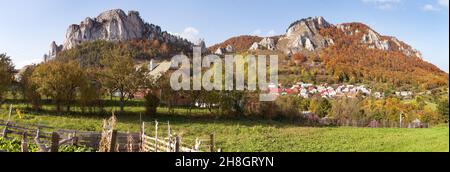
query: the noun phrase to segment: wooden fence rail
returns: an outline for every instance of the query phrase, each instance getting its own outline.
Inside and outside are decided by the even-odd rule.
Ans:
[[[60,129],[56,129],[52,127],[33,125],[20,124],[8,121],[0,120],[0,128],[4,128],[1,131],[0,136],[4,138],[20,138],[22,151],[24,152],[28,151],[28,144],[32,141],[38,146],[41,152],[57,152],[60,146],[67,145],[80,146],[84,146],[96,149],[96,150],[101,146],[102,132],[94,132]],[[203,139],[196,139],[195,144],[196,145],[190,146],[182,142],[182,138],[172,134],[170,124],[168,124],[168,128],[167,137],[158,136],[158,125],[155,125],[155,136],[150,136],[145,133],[145,124],[143,121],[142,124],[141,133],[125,133],[112,129],[112,134],[108,139],[109,152],[201,152],[214,151],[214,134],[209,137],[213,140]],[[201,143],[208,143],[209,145],[202,146]]]

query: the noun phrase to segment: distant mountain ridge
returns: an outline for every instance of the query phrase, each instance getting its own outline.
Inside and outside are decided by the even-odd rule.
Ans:
[[[193,46],[194,44],[187,40],[178,36],[173,35],[165,31],[162,31],[160,26],[147,23],[142,19],[137,11],[129,11],[127,15],[122,9],[114,9],[112,10],[106,11],[100,14],[95,18],[88,17],[79,24],[72,24],[67,30],[63,45],[58,45],[54,42],[51,44],[49,53],[45,55],[44,59],[53,59],[59,51],[70,49],[85,42],[98,40],[113,41],[125,41],[137,39],[145,39],[149,40],[156,39],[162,42],[174,43],[187,46]]]
[[[278,50],[286,54],[302,53],[306,54],[310,52],[316,52],[335,44],[335,42],[332,35],[324,35],[320,30],[329,29],[339,30],[343,33],[348,36],[356,35],[359,36],[359,43],[365,45],[369,48],[373,48],[388,51],[396,51],[404,53],[406,56],[422,58],[422,54],[418,50],[414,49],[410,46],[394,37],[381,35],[366,25],[359,23],[347,23],[335,25],[329,23],[322,17],[309,17],[293,22],[287,29],[285,34],[275,37],[270,37],[271,41],[264,40],[267,42],[272,42],[276,43],[274,50]],[[264,38],[256,36],[243,36],[242,38],[238,36],[239,37],[234,37],[222,43],[217,44],[209,48],[212,53],[216,49],[225,47],[229,45],[235,47],[236,41],[251,37],[259,39],[252,39],[257,41],[251,43],[247,42],[245,43],[246,47],[242,47],[242,43],[237,49],[241,51],[245,49],[255,50],[258,44],[260,48],[264,43],[258,42],[264,39]],[[250,39],[244,39],[248,41]]]
[[[386,36],[382,35],[363,23],[346,23],[334,25],[328,22],[322,17],[311,17],[301,19],[290,24],[285,34],[273,37],[245,36],[239,36],[231,38],[222,43],[209,47],[211,53],[222,55],[235,52],[256,54],[261,53],[265,54],[269,53],[281,55],[283,59],[279,61],[280,69],[280,76],[287,78],[288,82],[296,82],[300,80],[308,80],[312,82],[343,83],[369,83],[378,85],[379,83],[388,84],[396,88],[404,87],[430,89],[448,85],[449,81],[448,74],[429,62],[424,61],[421,53],[407,44],[392,36]],[[234,50],[234,52],[220,51],[224,48]]]
[[[328,22],[322,17],[310,17],[296,21],[289,25],[285,34],[271,37],[247,36],[237,36],[212,46],[207,49],[203,40],[195,43],[161,30],[157,25],[145,23],[136,11],[131,11],[126,14],[121,9],[105,11],[95,18],[87,18],[79,24],[72,25],[68,28],[65,41],[61,46],[52,41],[49,54],[45,56],[45,60],[54,58],[59,54],[72,50],[78,50],[75,57],[89,64],[98,62],[98,58],[95,53],[101,52],[116,43],[129,47],[137,51],[136,60],[147,60],[157,58],[161,58],[166,60],[176,53],[183,53],[189,55],[192,51],[192,47],[201,45],[203,54],[210,53],[220,55],[237,53],[242,54],[268,53],[281,55],[280,66],[280,76],[296,81],[304,79],[313,82],[344,83],[379,83],[388,84],[395,87],[405,85],[430,89],[442,86],[448,85],[448,75],[434,65],[423,60],[421,53],[407,44],[391,36],[383,36],[365,24],[359,23],[346,23],[334,25]],[[94,47],[98,52],[93,51],[90,47]],[[92,45],[82,46],[92,42]],[[108,43],[97,42],[95,41],[103,41]]]

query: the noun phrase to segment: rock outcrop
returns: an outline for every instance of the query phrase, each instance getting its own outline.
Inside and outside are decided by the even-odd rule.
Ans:
[[[67,30],[65,40],[62,46],[61,50],[65,50],[73,48],[81,43],[98,40],[115,41],[124,41],[136,39],[157,39],[163,42],[174,43],[187,46],[193,46],[193,44],[185,39],[181,38],[182,37],[172,35],[167,32],[161,30],[159,26],[147,23],[143,21],[138,12],[134,11],[129,11],[127,15],[123,10],[118,9],[114,9],[102,13],[95,18],[87,18],[79,24],[72,24]],[[46,57],[52,58],[56,53],[52,50],[56,50],[51,47],[51,52]]]
[[[417,50],[412,48],[411,46],[407,45],[404,43],[398,40],[397,38],[391,37],[391,39],[390,40],[397,46],[398,50],[402,52],[404,54],[408,56],[414,56],[422,59],[422,53]]]
[[[53,41],[50,46],[50,50],[49,50],[48,54],[44,55],[44,60],[45,62],[52,59],[56,57],[57,53],[60,52],[63,48],[63,46],[61,45],[57,45],[55,41]]]
[[[217,51],[214,51],[214,54],[219,55],[225,55],[225,53],[234,53],[235,51],[234,47],[232,45],[228,45],[224,48],[220,47],[215,50]]]
[[[305,51],[314,51],[318,49],[324,48],[335,43],[332,39],[323,37],[320,33],[320,29],[331,27],[334,26],[330,24],[322,17],[316,17],[314,18],[310,18],[302,19],[291,24],[287,30],[286,34],[279,39],[277,46],[278,49],[286,53],[295,53]]]
[[[205,39],[201,39],[197,40],[194,44],[196,46],[201,48],[201,53],[204,54],[208,53],[208,47],[207,49],[206,44],[204,40]]]
[[[276,44],[274,39],[268,37],[263,39],[259,42],[256,42],[252,44],[252,46],[248,49],[251,50],[262,50],[260,49],[274,51],[276,50]]]
[[[264,38],[259,44],[263,47],[267,49],[272,51],[276,50],[275,40],[271,38]]]
[[[260,44],[258,42],[254,42],[250,48],[248,49],[251,51],[257,50],[260,49]]]
[[[369,30],[368,33],[363,35],[362,38],[361,42],[365,44],[369,44],[369,48],[376,48],[382,50],[389,50],[389,45],[388,40],[381,40],[378,34],[373,31],[374,30]]]
[[[223,55],[224,53],[224,52],[223,48],[218,48],[214,53],[214,54],[219,55]]]
[[[387,51],[397,51],[401,52],[407,56],[414,57],[422,58],[422,54],[418,50],[414,49],[410,46],[400,41],[396,38],[387,36],[383,36],[376,32],[372,29],[364,24],[358,23],[347,23],[343,24],[340,24],[336,26],[340,31],[344,32],[345,35],[352,36],[360,37],[360,43],[365,44],[372,49],[377,49]]]
[[[227,47],[225,49],[226,52],[229,53],[233,53],[235,51],[233,46],[229,45],[227,45]]]
[[[145,36],[146,27],[144,21],[139,17],[139,13],[134,11],[130,11],[127,16],[122,10],[112,10],[101,13],[97,18],[92,19],[88,17],[78,25],[75,24],[70,26],[67,31],[65,40],[64,44],[64,49],[70,49],[83,42],[96,40],[118,41],[135,39],[144,38]]]
[[[320,29],[326,28],[332,26],[332,25],[327,22],[323,17],[310,17],[308,18],[299,20],[291,24],[289,28],[287,30],[286,36],[295,36],[299,34],[310,36],[314,36],[315,34],[319,33]]]
[[[408,56],[422,58],[421,53],[410,46],[400,41],[393,37],[383,36],[364,24],[356,23],[351,23],[339,24],[335,26],[329,23],[322,17],[317,17],[313,18],[308,18],[297,21],[290,25],[285,35],[278,40],[277,48],[287,54],[291,54],[301,52],[305,53],[317,51],[335,44],[335,42],[332,38],[322,35],[320,31],[329,28],[342,31],[345,35],[350,36],[348,39],[358,38],[360,43],[367,45],[368,48],[386,51],[399,51]]]

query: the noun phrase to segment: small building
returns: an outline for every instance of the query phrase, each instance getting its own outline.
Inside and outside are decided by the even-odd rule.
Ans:
[[[426,125],[419,120],[420,119],[415,119],[415,120],[411,122],[408,126],[408,128],[426,128]]]
[[[373,120],[369,123],[368,127],[373,128],[379,128],[380,125],[378,121],[377,120]]]

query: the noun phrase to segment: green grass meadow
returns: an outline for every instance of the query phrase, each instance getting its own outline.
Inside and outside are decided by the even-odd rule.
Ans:
[[[208,116],[206,110],[194,110],[194,115],[189,116],[185,115],[169,115],[166,109],[162,108],[158,109],[159,116],[139,116],[145,109],[131,105],[124,109],[128,112],[124,114],[117,114],[118,121],[117,130],[124,132],[139,132],[140,120],[146,121],[146,132],[150,135],[154,132],[153,128],[155,119],[160,122],[159,129],[160,136],[165,134],[168,120],[174,133],[182,136],[183,142],[192,143],[195,138],[206,138],[211,132],[216,134],[216,146],[226,152],[449,152],[449,129],[448,124],[444,124],[425,129],[389,128],[361,128],[339,127],[302,127],[289,122],[255,119],[224,119]],[[15,104],[14,108],[22,109],[22,115],[18,115],[15,110],[10,120],[20,123],[44,125],[64,129],[70,129],[86,131],[101,131],[102,120],[108,118],[111,114],[97,115],[82,114],[74,108],[72,113],[55,113],[50,105],[44,106],[44,111],[38,113],[27,112],[24,104]],[[7,112],[8,106],[4,105],[0,111],[0,119],[4,120],[8,119]],[[182,114],[185,110],[177,109],[178,114]]]

